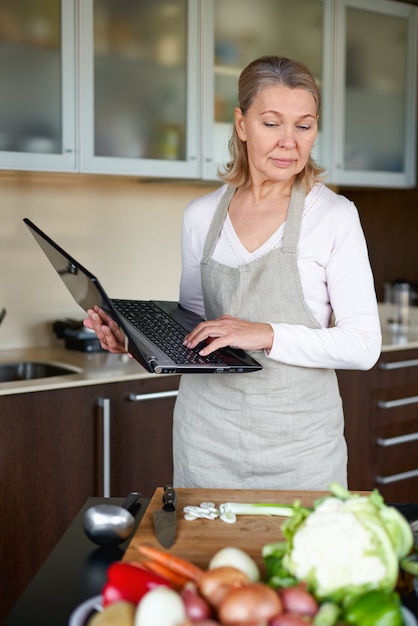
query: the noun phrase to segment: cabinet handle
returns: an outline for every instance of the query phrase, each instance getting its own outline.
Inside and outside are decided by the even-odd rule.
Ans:
[[[377,438],[376,442],[378,446],[387,447],[410,442],[418,440],[418,432],[387,438]]]
[[[418,468],[416,469],[405,472],[400,473],[387,476],[377,476],[375,480],[379,484],[383,485],[405,480],[412,478],[418,477]]]
[[[178,390],[171,390],[169,391],[157,392],[145,394],[129,394],[128,397],[130,401],[137,402],[158,399],[162,399],[166,398],[175,397],[178,395]]]
[[[99,406],[102,407],[103,437],[103,497],[110,497],[110,399],[106,398],[100,398],[98,401]]]
[[[411,367],[417,367],[418,365],[418,359],[409,359],[411,360],[407,360],[392,362],[381,362],[379,365],[379,369],[386,370],[390,370]]]
[[[406,405],[418,403],[418,395],[416,396],[412,396],[398,399],[394,400],[382,401],[378,401],[377,406],[383,409],[388,409]]]

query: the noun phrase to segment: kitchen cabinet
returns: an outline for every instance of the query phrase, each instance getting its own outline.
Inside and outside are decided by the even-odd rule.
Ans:
[[[227,146],[233,117],[239,73],[248,62],[262,54],[279,54],[305,61],[319,83],[323,101],[314,156],[327,172],[327,183],[349,186],[411,187],[415,184],[417,7],[393,0],[274,0],[145,0],[133,4],[116,0],[55,0],[38,3],[34,19],[35,43],[9,41],[12,30],[2,27],[1,6],[9,8],[3,23],[12,17],[21,30],[27,15],[19,12],[17,3],[0,2],[0,68],[5,84],[13,85],[0,105],[0,167],[12,169],[45,169],[89,173],[213,180],[229,156]],[[10,149],[8,122],[17,116],[20,128],[31,127],[23,142],[16,140]],[[25,0],[28,16],[35,5]],[[48,28],[54,34],[35,39]],[[54,7],[53,19],[45,7]],[[45,131],[46,122],[55,129]],[[8,64],[11,50],[13,63]]]
[[[75,67],[76,63],[75,18],[75,6],[73,0],[21,0],[17,3],[4,0],[0,1],[0,81],[3,87],[0,102],[0,168],[55,171],[76,171],[76,92]]]
[[[343,185],[387,187],[415,187],[416,111],[417,8],[407,4],[382,0],[339,0],[335,5],[335,23],[334,38],[335,62],[329,94],[334,104],[332,112],[334,120],[340,120],[334,126],[334,133],[327,133],[324,145],[323,163],[328,169],[330,182]]]
[[[156,487],[172,482],[173,474],[172,445],[172,415],[180,377],[175,375],[162,378],[158,377],[112,384],[114,391],[110,408],[109,422],[110,460],[110,495],[115,496],[123,496],[132,491],[141,491],[144,497],[152,497]]]
[[[14,574],[0,587],[0,606],[5,615],[20,595],[88,497],[119,494],[125,497],[129,491],[140,491],[145,495],[152,495],[156,487],[172,480],[172,414],[179,377],[173,376],[76,387],[0,396],[0,498],[2,503],[1,526],[3,569]]]
[[[344,406],[347,444],[349,453],[348,476],[350,489],[356,490],[377,488],[388,502],[416,502],[418,490],[418,349],[400,349],[392,351],[383,352],[376,366],[367,372],[339,371],[338,376]]]
[[[82,125],[81,170],[85,172],[126,174],[147,176],[199,178],[197,131],[198,126],[199,4],[196,0],[176,0],[164,1],[144,0],[140,2],[122,3],[118,0],[83,0],[80,4],[80,43],[83,62],[81,69],[81,121]]]
[[[98,455],[100,431],[100,413],[97,399],[105,394],[101,386],[87,387],[2,396],[0,400],[0,499],[2,503],[1,522],[2,566],[9,574],[0,588],[0,608],[6,613],[31,579],[88,497],[100,493],[102,481]]]

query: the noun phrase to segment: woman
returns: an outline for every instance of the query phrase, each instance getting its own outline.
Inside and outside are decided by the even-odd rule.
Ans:
[[[242,70],[230,148],[232,158],[223,176],[224,185],[187,206],[183,222],[180,300],[184,306],[203,315],[206,319],[184,338],[190,349],[205,341],[202,355],[228,345],[248,350],[264,366],[262,371],[245,374],[182,377],[174,415],[173,446],[175,487],[287,489],[326,489],[332,480],[347,485],[347,451],[343,433],[344,419],[335,369],[370,369],[380,355],[381,335],[373,280],[364,237],[356,208],[347,199],[332,192],[320,182],[321,171],[310,157],[317,135],[321,93],[306,66],[283,57],[261,57]],[[93,314],[91,325],[115,351],[121,349],[114,335]]]

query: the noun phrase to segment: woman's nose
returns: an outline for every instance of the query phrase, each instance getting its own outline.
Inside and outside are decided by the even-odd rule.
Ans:
[[[281,132],[279,138],[278,143],[280,147],[290,148],[294,147],[296,142],[295,137],[294,129],[290,128],[283,127],[281,128]]]

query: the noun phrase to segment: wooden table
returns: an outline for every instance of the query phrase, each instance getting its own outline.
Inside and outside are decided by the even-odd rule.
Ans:
[[[170,549],[171,553],[185,557],[197,565],[206,568],[212,556],[222,547],[232,546],[245,550],[257,563],[263,569],[262,548],[265,544],[281,540],[283,536],[281,530],[285,518],[276,516],[238,516],[235,524],[225,523],[219,519],[214,520],[200,519],[189,521],[184,520],[183,507],[187,505],[199,505],[203,502],[213,502],[218,506],[225,502],[293,504],[297,500],[307,507],[312,507],[315,500],[330,493],[323,491],[230,490],[211,489],[177,489],[177,531],[175,543]],[[158,488],[154,494],[141,522],[124,555],[124,561],[140,561],[142,557],[137,549],[139,544],[146,543],[161,547],[154,533],[153,513],[162,507],[163,488]]]

